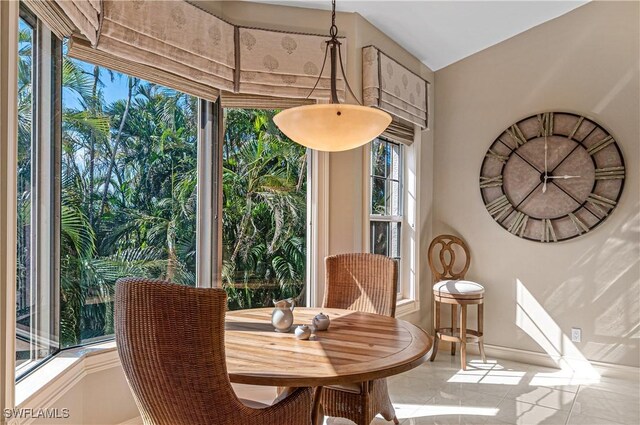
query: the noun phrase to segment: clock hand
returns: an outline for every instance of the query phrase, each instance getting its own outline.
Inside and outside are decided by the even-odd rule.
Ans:
[[[547,135],[545,130],[544,145],[544,179],[542,189],[542,194],[546,193],[547,188],[548,170],[548,150]]]
[[[582,176],[567,175],[563,175],[565,176],[551,176],[545,177],[545,179],[546,181],[546,178],[551,179],[568,179],[575,178],[579,178]]]
[[[548,170],[548,159],[547,161],[548,153],[548,148],[546,131],[545,130],[544,149],[544,173],[546,177]]]

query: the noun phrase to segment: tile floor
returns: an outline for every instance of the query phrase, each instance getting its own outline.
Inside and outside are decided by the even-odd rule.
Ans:
[[[636,376],[626,380],[608,378],[586,379],[568,375],[559,370],[502,360],[490,360],[485,364],[472,356],[466,372],[460,369],[458,356],[453,357],[443,351],[433,363],[428,362],[414,370],[388,379],[390,393],[401,425],[445,424],[557,424],[604,425],[611,424],[640,425],[640,377]],[[326,418],[325,425],[352,425],[352,422],[336,418]],[[376,419],[374,425],[391,424],[381,419]]]

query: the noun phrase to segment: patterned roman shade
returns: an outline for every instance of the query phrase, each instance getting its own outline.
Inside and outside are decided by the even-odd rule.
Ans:
[[[86,40],[73,36],[72,37],[69,44],[68,54],[72,57],[101,66],[177,90],[206,100],[215,101],[219,95],[218,89],[191,79],[174,74],[155,67],[141,64],[135,61],[125,59],[117,55],[113,55],[93,48]]]
[[[324,61],[327,36],[291,33],[239,27],[238,31],[239,79],[236,91],[242,93],[282,97],[301,98],[307,97],[315,85]],[[328,99],[330,95],[330,67],[328,58],[321,78],[310,98],[316,99]],[[345,84],[341,76],[338,79],[338,96],[343,101],[345,94]],[[341,50],[344,61],[346,58],[346,40],[342,40]]]
[[[60,38],[71,36],[74,33],[81,34],[89,40],[91,44],[95,45],[100,27],[100,19],[102,4],[102,0],[23,0],[30,10],[50,28],[52,32]]]
[[[428,82],[373,46],[363,47],[363,101],[366,106],[375,106],[397,117],[400,121],[418,125],[421,129],[427,128],[428,119],[427,96]]]
[[[226,96],[228,100],[237,104],[248,101],[248,96],[268,96],[264,104],[288,104],[281,99],[304,99],[321,100],[330,98],[330,67],[327,59],[321,78],[317,81],[324,62],[328,36],[284,32],[236,26],[184,0],[161,1],[149,0],[122,1],[118,0],[50,0],[44,1],[26,0],[35,9],[40,8],[42,16],[55,15],[47,24],[56,25],[58,36],[71,36],[68,54],[72,57],[157,83],[206,99],[215,100],[221,91],[245,96],[241,97]],[[345,81],[338,77],[338,98],[345,99]],[[346,62],[346,39],[342,39],[341,54]]]
[[[401,144],[410,145],[414,142],[414,135],[415,133],[413,124],[402,121],[398,118],[394,116],[392,121],[385,131],[382,133],[382,137]]]
[[[157,70],[151,75],[160,76],[167,73],[167,78],[179,79],[218,89],[233,90],[234,84],[235,52],[234,43],[234,26],[221,19],[207,13],[184,1],[122,1],[104,0],[103,5],[103,21],[97,45],[97,50],[131,63],[136,63]],[[155,78],[154,82],[163,83],[164,78]]]

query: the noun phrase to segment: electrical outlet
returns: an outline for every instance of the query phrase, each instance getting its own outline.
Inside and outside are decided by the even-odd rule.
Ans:
[[[581,342],[581,329],[579,328],[572,328],[571,331],[571,341],[574,342]]]

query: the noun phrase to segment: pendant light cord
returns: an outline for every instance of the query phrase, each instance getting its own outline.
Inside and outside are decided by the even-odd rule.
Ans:
[[[309,99],[311,95],[317,87],[323,74],[330,46],[332,50],[331,72],[332,76],[332,88],[331,103],[339,103],[335,90],[336,83],[335,70],[336,65],[335,50],[337,50],[340,68],[346,87],[358,104],[362,106],[362,104],[353,91],[347,79],[343,63],[341,51],[341,42],[337,39],[338,31],[336,23],[336,0],[332,0],[332,7],[331,22],[332,22],[329,33],[331,37],[326,43],[324,58],[318,77],[313,87],[305,99]]]
[[[330,32],[329,32],[332,38],[333,41],[337,38],[338,30],[336,23],[336,0],[332,0],[332,24],[330,28]]]

